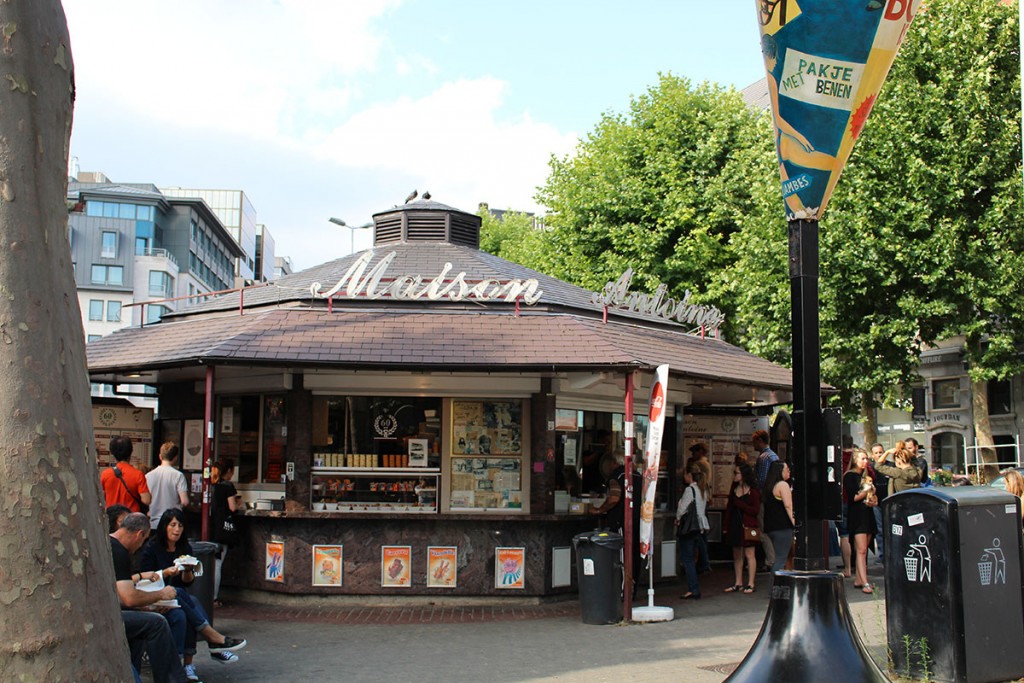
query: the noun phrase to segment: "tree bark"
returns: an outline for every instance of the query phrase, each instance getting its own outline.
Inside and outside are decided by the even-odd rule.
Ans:
[[[870,451],[871,446],[878,442],[877,431],[877,414],[875,405],[873,392],[866,390],[861,392],[861,414],[863,421],[864,449]]]
[[[59,0],[7,0],[0,3],[0,286],[0,550],[0,681],[68,681],[131,680],[126,642],[114,590],[112,563],[98,482],[83,334],[68,243],[66,198],[68,149],[74,94],[73,71],[66,20]]]
[[[977,381],[971,380],[971,387],[974,429],[978,455],[983,465],[979,474],[985,482],[991,481],[999,475],[999,469],[990,420],[987,386],[987,381],[981,380]]]

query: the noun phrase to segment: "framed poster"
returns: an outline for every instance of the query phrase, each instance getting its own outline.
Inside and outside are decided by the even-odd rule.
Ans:
[[[417,439],[408,439],[408,465],[411,467],[427,467],[428,463],[428,439]]]
[[[428,559],[426,583],[428,588],[457,588],[457,547],[447,547],[429,546],[428,551]]]
[[[497,547],[495,555],[495,589],[525,589],[525,547]]]
[[[313,545],[312,550],[312,586],[318,586],[341,587],[343,583],[343,545]]]
[[[381,553],[381,587],[392,587],[407,588],[411,587],[411,546],[382,546]]]
[[[181,467],[185,470],[202,470],[203,441],[204,443],[203,424],[203,420],[200,419],[196,420],[184,420],[184,432],[182,448],[182,458]]]
[[[265,563],[265,579],[269,581],[284,583],[284,542],[266,542]]]
[[[456,455],[466,454],[487,455],[522,455],[522,402],[518,400],[508,401],[454,401],[452,405],[452,453]]]

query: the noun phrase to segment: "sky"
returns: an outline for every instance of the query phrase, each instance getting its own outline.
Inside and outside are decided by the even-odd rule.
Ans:
[[[515,0],[64,0],[74,61],[77,94],[70,152],[82,171],[100,171],[114,181],[244,191],[276,242],[276,253],[303,269],[370,246],[370,231],[353,231],[327,222],[333,216],[355,226],[369,223],[373,214],[402,203],[412,190],[430,191],[434,200],[474,213],[482,201],[494,208],[545,213],[533,197],[547,179],[549,158],[569,156],[605,114],[626,113],[631,100],[656,85],[659,72],[741,89],[763,77],[755,0]]]

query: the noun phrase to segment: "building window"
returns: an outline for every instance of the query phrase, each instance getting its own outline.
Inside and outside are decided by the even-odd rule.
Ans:
[[[107,322],[121,322],[121,311],[122,305],[120,301],[107,301],[107,309],[106,318]]]
[[[103,231],[101,239],[101,258],[117,258],[117,232],[109,231]]]
[[[991,380],[987,382],[987,390],[989,410],[990,415],[1007,415],[1012,414],[1012,393],[1011,382],[1008,380]]]
[[[146,324],[149,324],[158,322],[164,314],[168,313],[171,309],[165,306],[157,304],[153,304],[145,306],[145,314]]]
[[[102,335],[91,334],[87,336],[87,343],[90,343],[103,337],[102,336]]]
[[[936,380],[932,382],[933,392],[933,408],[936,409],[960,408],[959,397],[959,379],[947,379],[945,380]]]
[[[119,286],[123,284],[123,266],[113,266],[97,265],[93,264],[91,271],[91,280],[92,284],[116,285]]]
[[[952,432],[944,432],[932,437],[932,452],[929,458],[931,467],[937,467],[961,474],[965,474],[964,439],[960,434]]]
[[[101,321],[103,312],[103,300],[89,300],[89,321]]]
[[[149,271],[149,294],[152,296],[162,296],[166,298],[172,298],[174,291],[174,278],[169,274],[162,271]]]

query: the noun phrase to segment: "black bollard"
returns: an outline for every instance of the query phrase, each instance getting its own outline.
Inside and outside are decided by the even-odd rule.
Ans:
[[[887,678],[865,650],[852,620],[845,597],[841,574],[830,572],[800,572],[780,571],[775,574],[768,610],[761,630],[754,644],[736,670],[726,679],[727,683],[748,683],[763,682],[805,683],[887,682]]]

